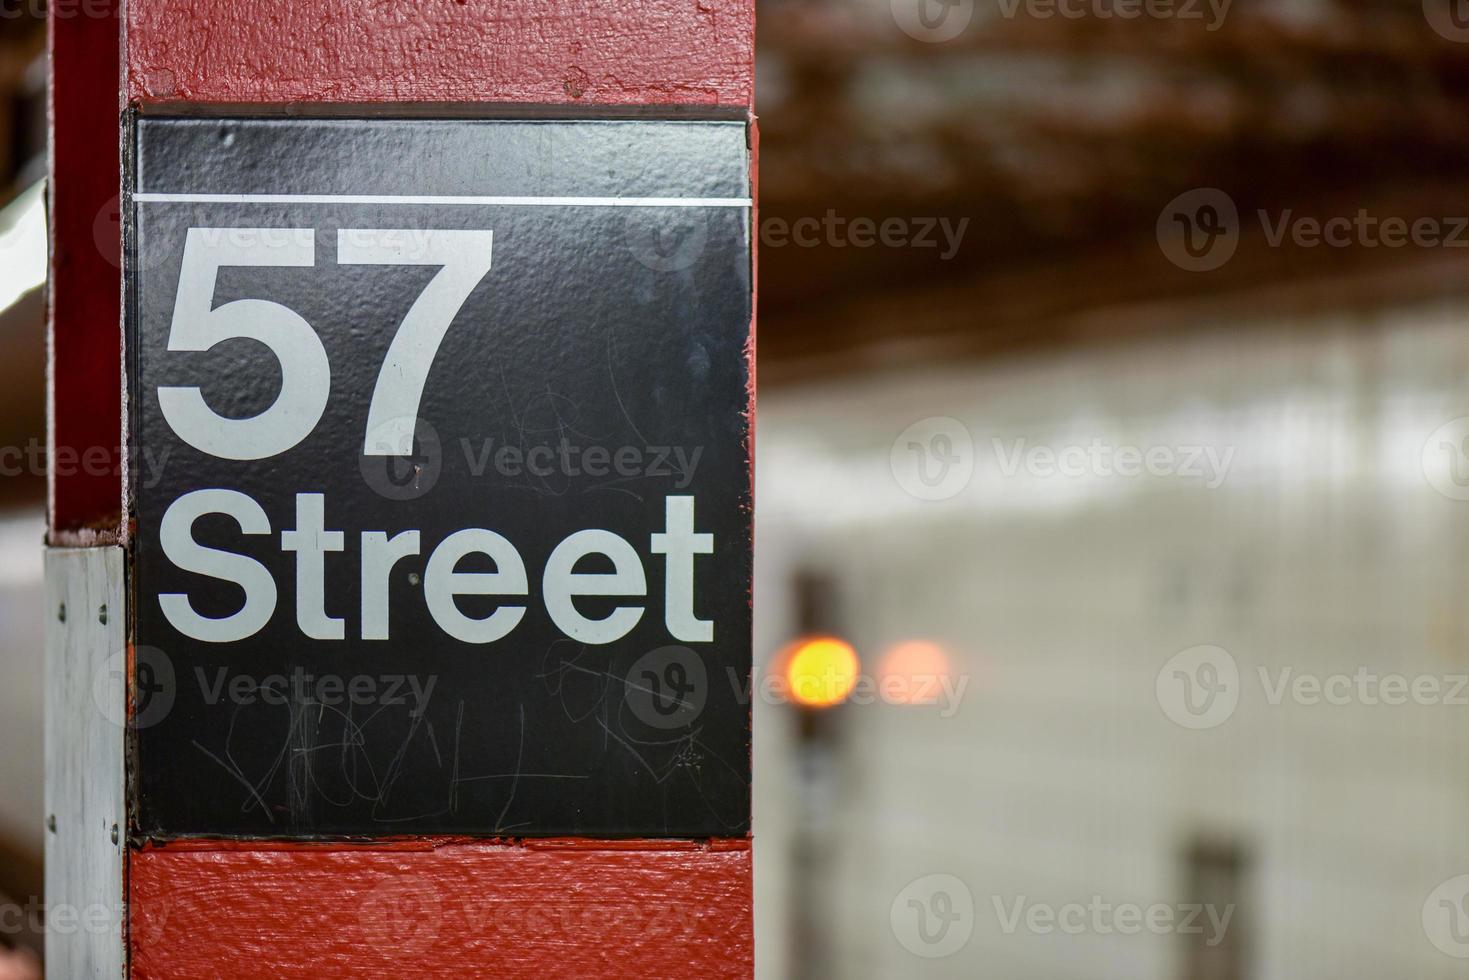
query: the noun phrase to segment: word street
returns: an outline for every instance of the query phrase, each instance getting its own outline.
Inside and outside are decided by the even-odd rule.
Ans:
[[[245,536],[274,534],[265,510],[246,493],[222,489],[203,489],[184,494],[166,509],[159,532],[164,555],[179,569],[240,586],[246,595],[241,609],[220,618],[201,615],[184,593],[161,593],[157,599],[167,621],[183,635],[208,643],[231,643],[253,636],[269,623],[276,610],[279,589],[269,569],[249,556],[201,545],[194,538],[194,522],[212,513],[231,517]],[[461,596],[525,597],[530,593],[525,560],[514,544],[496,531],[472,526],[450,534],[430,552],[422,579],[424,597],[434,622],[455,640],[482,645],[504,639],[525,617],[526,604],[508,602],[480,619],[465,614],[455,600]],[[589,644],[608,644],[622,638],[637,625],[646,611],[641,605],[620,605],[600,620],[584,616],[575,603],[578,597],[640,598],[647,594],[646,567],[631,543],[609,530],[585,529],[567,536],[547,556],[541,581],[542,601],[554,625],[570,638]],[[280,550],[296,555],[296,622],[303,635],[316,640],[344,640],[346,621],[325,611],[326,555],[345,551],[346,533],[326,528],[325,494],[297,493],[295,528],[280,531]],[[665,530],[649,535],[647,553],[663,557],[665,580],[665,625],[671,637],[687,644],[713,641],[714,622],[697,618],[694,610],[696,557],[714,552],[714,535],[695,531],[693,496],[665,497]],[[390,574],[400,561],[424,553],[420,530],[366,531],[360,532],[361,640],[390,639]],[[459,571],[460,562],[473,554],[490,558],[495,571]],[[612,565],[611,572],[579,571],[577,566],[596,555]]]

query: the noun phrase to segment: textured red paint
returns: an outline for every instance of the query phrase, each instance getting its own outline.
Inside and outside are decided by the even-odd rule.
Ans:
[[[119,463],[122,423],[122,334],[120,294],[120,237],[117,202],[120,180],[119,124],[119,23],[113,0],[87,4],[89,13],[108,12],[108,16],[79,16],[75,7],[58,17],[54,4],[49,27],[52,144],[49,195],[52,248],[48,312],[51,357],[49,402],[51,406],[50,527],[54,541],[77,541],[76,530],[118,532],[122,520],[122,475]]]
[[[461,842],[414,846],[402,841],[381,846],[296,845],[289,848],[180,846],[150,847],[132,854],[130,864],[130,934],[133,977],[154,980],[301,978],[328,980],[368,976],[461,977],[731,978],[751,976],[753,955],[749,842],[739,841],[712,848],[684,842],[619,842],[617,846],[564,841],[529,846]]]
[[[334,0],[330,3],[246,3],[239,0],[128,0],[127,93],[136,102],[282,103],[295,102],[348,103],[399,102],[751,106],[753,98],[754,0],[503,0]]]

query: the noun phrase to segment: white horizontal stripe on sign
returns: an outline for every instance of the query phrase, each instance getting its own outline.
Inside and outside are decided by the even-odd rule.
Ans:
[[[131,199],[140,203],[301,204],[371,204],[537,206],[649,207],[740,208],[753,206],[750,197],[719,198],[640,197],[468,196],[339,195],[134,193]]]

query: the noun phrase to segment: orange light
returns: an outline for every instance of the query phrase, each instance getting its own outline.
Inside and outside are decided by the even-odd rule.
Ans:
[[[787,659],[786,678],[792,700],[800,706],[812,708],[828,708],[839,704],[849,696],[857,683],[860,667],[858,656],[851,645],[835,637],[819,637],[800,641],[790,652]]]
[[[893,703],[906,704],[928,704],[936,696],[940,685],[951,676],[949,659],[942,647],[930,641],[912,640],[896,644],[885,654],[879,669],[880,685],[885,698]]]

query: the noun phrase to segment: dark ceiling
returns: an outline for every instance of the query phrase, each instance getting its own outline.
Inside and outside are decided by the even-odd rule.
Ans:
[[[1445,286],[1463,279],[1452,250],[1268,247],[1257,223],[1244,220],[1237,258],[1213,273],[1187,272],[1168,263],[1154,235],[1160,212],[1174,196],[1196,187],[1219,187],[1233,198],[1241,214],[1352,215],[1360,208],[1407,217],[1464,214],[1469,170],[1469,46],[1435,34],[1420,3],[1236,0],[1214,30],[1206,3],[1200,20],[1107,17],[1115,0],[1073,0],[1082,17],[1045,16],[1045,2],[976,0],[969,26],[953,40],[927,44],[900,31],[894,9],[920,0],[766,0],[760,8],[758,102],[760,118],[762,219],[817,215],[970,218],[961,249],[947,261],[935,249],[765,246],[760,254],[762,383],[925,357],[995,352],[1080,339],[1066,324],[1082,314],[1184,297],[1233,294],[1263,286],[1345,280],[1350,288],[1324,290],[1323,302],[1359,303],[1365,273],[1440,263]],[[1112,321],[1102,332],[1129,329]]]

